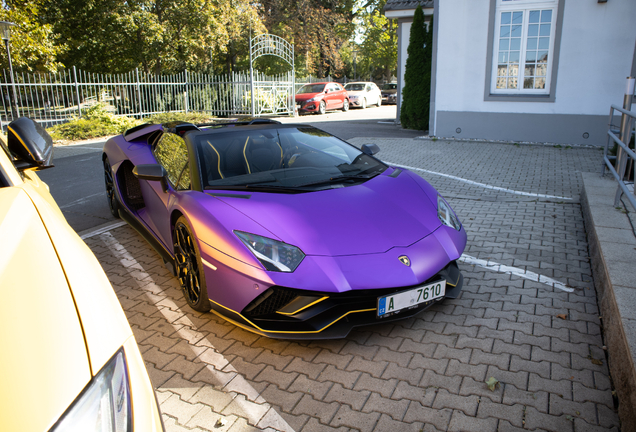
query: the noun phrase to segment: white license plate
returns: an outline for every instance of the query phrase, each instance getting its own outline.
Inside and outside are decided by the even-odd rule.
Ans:
[[[443,280],[386,296],[378,298],[377,316],[382,317],[389,316],[399,311],[413,307],[423,303],[429,302],[437,298],[443,297],[445,294],[446,281]]]

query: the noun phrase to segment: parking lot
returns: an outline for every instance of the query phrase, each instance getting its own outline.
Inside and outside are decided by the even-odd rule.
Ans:
[[[354,145],[373,142],[381,147],[380,158],[389,163],[409,167],[426,179],[446,197],[462,221],[468,234],[468,246],[459,264],[465,278],[463,292],[457,300],[447,300],[412,319],[356,329],[344,340],[293,342],[263,338],[227,323],[213,314],[197,314],[186,305],[177,283],[152,248],[132,229],[125,225],[85,233],[86,241],[101,262],[125,310],[153,381],[168,431],[194,430],[229,431],[257,430],[464,431],[526,430],[571,431],[619,430],[601,335],[601,327],[579,199],[581,184],[580,172],[595,172],[601,167],[599,149],[381,138],[353,138]],[[333,208],[333,223],[348,216]],[[497,382],[491,390],[486,383],[492,376]]]

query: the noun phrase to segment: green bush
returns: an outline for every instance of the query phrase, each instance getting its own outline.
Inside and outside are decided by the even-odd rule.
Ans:
[[[104,104],[97,104],[82,110],[82,117],[73,119],[69,122],[51,127],[48,130],[53,139],[58,140],[77,140],[95,138],[118,134],[143,122],[127,117],[118,117],[107,111]]]
[[[400,114],[400,120],[404,128],[422,130],[428,130],[429,126],[432,53],[433,18],[432,17],[427,31],[422,7],[418,5],[415,12],[410,34],[404,78],[404,87],[402,91],[402,102]]]
[[[66,123],[54,126],[48,129],[48,131],[54,140],[77,140],[88,139],[120,134],[126,130],[135,126],[146,122],[157,123],[164,123],[174,121],[181,121],[195,123],[204,123],[209,122],[215,118],[208,113],[192,112],[187,113],[179,112],[173,112],[156,114],[150,117],[139,120],[130,117],[122,116],[115,116],[107,110],[105,104],[101,103],[82,110],[82,114],[81,118],[75,118]]]
[[[175,121],[180,121],[192,123],[196,124],[205,123],[213,121],[216,118],[209,113],[199,112],[168,112],[166,113],[161,113],[153,115],[147,118],[144,118],[144,122],[158,123],[165,123]]]

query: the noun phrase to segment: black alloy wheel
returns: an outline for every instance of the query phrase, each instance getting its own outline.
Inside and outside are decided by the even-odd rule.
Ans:
[[[326,105],[324,101],[321,101],[319,105],[319,111],[318,111],[321,115],[325,114],[326,110]]]
[[[111,212],[114,217],[119,218],[119,205],[116,194],[115,190],[115,186],[112,169],[107,156],[105,156],[103,160],[105,185],[107,194],[108,205]]]
[[[185,299],[191,308],[200,312],[205,312],[209,311],[211,307],[208,298],[205,280],[204,270],[196,242],[192,234],[188,222],[182,215],[177,221],[173,233],[174,251],[177,274]]]

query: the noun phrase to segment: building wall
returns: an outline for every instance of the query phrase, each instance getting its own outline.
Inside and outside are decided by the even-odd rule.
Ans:
[[[555,52],[558,57],[554,94],[549,98],[538,98],[532,101],[492,100],[489,95],[488,63],[493,60],[488,54],[490,22],[494,16],[495,1],[445,0],[437,3],[436,19],[440,21],[437,35],[435,122],[431,136],[564,143],[599,144],[605,143],[607,118],[611,104],[621,104],[626,85],[626,77],[631,73],[634,60],[636,36],[636,2],[611,0],[606,3],[598,3],[593,0],[561,0],[562,20],[560,45]]]

